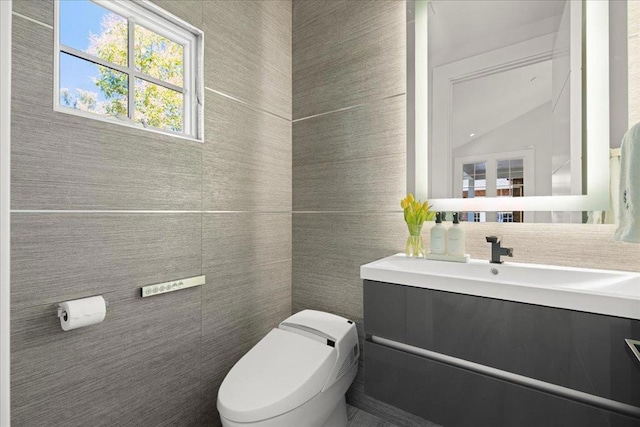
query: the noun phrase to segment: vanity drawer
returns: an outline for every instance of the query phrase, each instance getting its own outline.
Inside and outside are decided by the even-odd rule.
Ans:
[[[585,427],[639,427],[640,421],[534,390],[429,359],[366,341],[364,345],[364,363],[365,391],[367,395],[447,427],[481,426],[558,427],[576,426]]]
[[[393,340],[402,342],[406,342],[407,338],[407,311],[406,286],[380,282],[374,282],[365,280],[363,296],[364,301],[363,305],[364,315],[364,328],[366,333]]]
[[[640,364],[633,356],[623,339],[640,337],[640,321],[528,304],[385,283],[365,281],[365,332],[425,349],[613,400],[640,407]],[[394,292],[396,300],[404,294],[404,306],[399,302],[394,304],[394,324],[401,323],[397,318],[401,317],[400,307],[404,307],[405,328],[393,326],[396,338],[373,320],[381,308],[367,308],[367,302]],[[397,286],[397,291],[390,290],[389,286]],[[370,330],[369,324],[376,326]]]

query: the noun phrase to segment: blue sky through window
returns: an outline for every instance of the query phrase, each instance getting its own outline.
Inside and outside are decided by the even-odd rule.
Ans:
[[[101,22],[104,17],[112,12],[88,0],[61,0],[59,6],[59,13],[60,43],[84,52],[88,52],[91,34],[101,34]],[[93,83],[92,77],[99,77],[98,65],[60,52],[60,89],[65,88],[70,90],[73,95],[77,94],[77,89],[97,93],[97,102],[103,102],[107,100],[101,90]],[[127,41],[123,39],[123,45],[126,46]]]
[[[97,102],[104,102],[106,99],[103,92],[92,82],[92,77],[99,77],[99,72],[98,65],[61,52],[60,55],[60,88],[66,88],[74,92],[78,89],[97,93]]]
[[[89,36],[91,33],[96,34],[100,34],[100,24],[103,16],[111,12],[106,9],[95,4],[87,0],[62,0],[60,3],[60,42],[65,45],[75,48],[85,52],[89,45]]]

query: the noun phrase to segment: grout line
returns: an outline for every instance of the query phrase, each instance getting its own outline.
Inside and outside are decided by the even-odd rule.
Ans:
[[[370,105],[380,101],[382,101],[406,95],[406,92],[401,93],[389,96],[374,99],[368,102],[363,103],[345,107],[338,109],[316,114],[292,120],[293,123],[330,114],[345,111],[362,107]]]
[[[317,210],[311,211],[297,210],[97,210],[56,210],[52,209],[32,210],[11,210],[11,214],[236,214],[247,213],[270,214],[364,214],[375,214],[398,213],[402,212],[400,209],[396,210]]]
[[[19,17],[37,24],[47,28],[53,30],[53,26],[50,25],[34,19],[14,11],[11,13],[15,16]]]
[[[200,286],[200,299],[199,297],[200,305],[200,340],[199,353],[201,366],[202,368],[202,361],[203,339],[204,336],[203,331],[203,323],[204,325],[203,316],[203,290],[204,286]],[[200,275],[205,275],[204,270],[204,215],[201,214],[200,217],[201,232],[200,233]],[[202,204],[204,202],[201,200]]]
[[[362,213],[369,214],[381,214],[396,213],[400,213],[403,211],[399,209],[400,210],[375,210],[377,211],[369,210],[341,210],[319,211],[295,211],[295,210],[290,213],[294,214],[364,214]]]
[[[39,210],[11,210],[11,214],[32,214],[36,213],[49,214],[89,214],[93,213],[104,214],[111,214],[115,213],[120,214],[131,214],[135,213],[142,214],[149,214],[153,213],[162,214],[199,214],[203,211],[193,210],[97,210],[67,210],[45,209]]]
[[[206,86],[204,86],[205,89],[219,95],[242,104],[256,111],[261,112],[291,123],[291,119],[286,118],[262,108],[249,103],[222,92],[213,89]]]
[[[226,214],[249,213],[263,213],[286,214],[291,214],[292,210],[285,210],[281,211],[277,210],[224,210],[219,211],[207,210],[61,210],[45,209],[43,210],[11,210],[12,214],[88,214],[96,213],[97,214]]]

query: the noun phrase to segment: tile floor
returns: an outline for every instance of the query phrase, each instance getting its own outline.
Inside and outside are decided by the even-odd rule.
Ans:
[[[356,408],[349,405],[347,406],[348,420],[348,427],[397,427],[396,425],[383,420],[373,415]]]

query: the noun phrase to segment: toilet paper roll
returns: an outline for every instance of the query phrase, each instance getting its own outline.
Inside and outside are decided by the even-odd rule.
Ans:
[[[75,300],[67,301],[59,304],[60,323],[63,330],[67,331],[99,323],[105,319],[106,313],[106,302],[102,296],[96,296]]]

